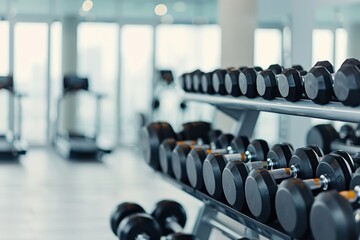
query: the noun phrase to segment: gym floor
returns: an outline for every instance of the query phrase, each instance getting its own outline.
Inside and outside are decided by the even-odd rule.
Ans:
[[[147,211],[151,211],[156,201],[168,198],[176,200],[183,204],[187,211],[189,218],[186,231],[191,231],[201,202],[189,196],[163,180],[160,176],[156,174],[144,163],[140,154],[133,150],[121,149],[99,161],[71,161],[62,159],[50,148],[36,148],[28,151],[27,155],[16,162],[12,161],[0,162],[0,240],[67,240],[71,239],[82,240],[109,240],[116,239],[109,227],[109,217],[114,206],[118,203],[124,201],[135,201],[141,204]]]

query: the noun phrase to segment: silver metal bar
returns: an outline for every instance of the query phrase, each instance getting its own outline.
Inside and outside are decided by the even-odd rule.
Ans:
[[[235,231],[232,229],[231,229],[224,224],[221,223],[216,220],[212,219],[206,219],[206,222],[211,226],[214,228],[218,229],[220,231],[226,236],[232,239],[238,239],[243,237],[243,236],[239,234]]]
[[[178,223],[177,219],[173,217],[170,217],[166,219],[166,224],[168,229],[170,229],[174,232],[176,233],[180,232],[184,231],[183,230],[182,226]]]
[[[204,221],[203,220],[204,216],[215,216],[217,213],[217,211],[205,204],[204,204],[200,210],[199,211],[193,230],[193,235],[198,237],[199,239],[200,240],[208,240],[211,233],[212,227]]]
[[[276,99],[269,101],[258,97],[253,99],[249,99],[243,96],[236,98],[228,96],[213,96],[198,94],[184,93],[183,98],[187,100],[194,101],[203,102],[215,105],[220,108],[225,108],[229,109],[242,110],[246,109],[251,110],[270,112],[291,115],[317,118],[350,122],[358,123],[360,118],[360,107],[351,107],[345,106],[338,102],[332,102],[325,105],[318,105],[309,100],[301,100],[295,103],[289,102],[284,99]]]

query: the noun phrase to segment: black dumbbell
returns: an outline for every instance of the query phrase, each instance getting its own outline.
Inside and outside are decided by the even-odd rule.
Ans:
[[[348,189],[349,187],[353,170],[351,156],[345,152],[342,152],[341,155],[336,152],[326,155],[325,155],[319,163],[316,172],[316,178],[303,180],[295,178],[282,181],[277,191],[275,201],[275,206],[278,219],[281,225],[292,237],[299,238],[303,238],[309,235],[310,230],[308,221],[311,207],[314,201],[314,195],[323,190],[335,190],[340,191]]]
[[[347,59],[336,73],[334,79],[334,92],[337,99],[347,106],[358,106],[360,103],[359,94],[360,96],[360,60],[354,59]]]
[[[197,77],[202,75],[204,73],[200,70],[198,69],[196,70],[195,70],[185,75],[185,79],[184,77],[185,83],[185,87],[187,92],[195,92],[194,83],[194,79],[196,75]]]
[[[348,145],[358,145],[359,143],[359,139],[356,135],[356,131],[355,130],[352,126],[348,124],[344,124],[340,129],[338,133],[339,133],[339,137],[341,141]]]
[[[304,78],[309,74],[297,65],[294,66],[296,67],[289,68],[284,70],[278,77],[278,88],[280,95],[288,101],[293,102],[298,101],[303,98],[308,98],[306,94],[305,95],[304,84]],[[325,67],[330,69],[333,66],[327,61],[320,61],[322,62],[317,62],[314,67],[320,66]]]
[[[261,67],[252,67],[250,68],[246,68],[241,71],[239,75],[239,84],[240,90],[242,94],[249,98],[253,98],[257,96],[258,96],[257,90],[256,87],[256,82],[257,74],[264,69],[260,68]]]
[[[146,161],[151,167],[155,169],[159,169],[159,147],[163,140],[168,138],[172,138],[178,140],[195,140],[202,139],[204,143],[208,143],[209,140],[207,135],[211,128],[211,124],[206,122],[192,122],[183,124],[182,127],[183,128],[179,133],[175,133],[169,123],[163,122],[155,122],[150,124],[142,129],[141,134],[141,143],[142,151]]]
[[[169,200],[162,200],[157,203],[151,215],[154,219],[156,219],[159,224],[161,228],[161,232],[164,236],[175,233],[180,233],[183,229],[186,223],[187,219],[186,211],[185,210],[182,205],[175,201]]]
[[[169,176],[173,176],[173,174],[171,162],[172,156],[172,152],[176,146],[182,144],[186,144],[193,148],[202,144],[201,142],[193,140],[183,141],[176,141],[176,139],[175,139],[170,138],[166,139],[160,144],[159,149],[159,159],[160,167],[161,171],[169,175]],[[209,142],[210,140],[210,145],[204,145],[204,147],[206,147],[210,148],[212,143],[217,144],[215,143],[218,138],[222,133],[220,130],[210,130],[208,134]]]
[[[306,95],[310,99],[315,103],[320,104],[325,104],[332,100],[334,96],[333,87],[333,78],[334,70],[333,66],[330,62],[326,61],[318,61],[315,65],[308,73],[304,78],[304,86]]]
[[[227,93],[228,94],[232,96],[237,97],[241,95],[241,93],[239,85],[239,78],[240,72],[244,70],[247,67],[241,67],[237,69],[233,69],[229,71],[228,71],[225,77],[225,89]]]
[[[356,133],[350,125],[343,125],[338,133],[335,128],[330,124],[321,124],[312,127],[309,131],[307,135],[307,143],[309,144],[318,145],[327,154],[335,150],[340,150],[347,146],[351,147],[346,150],[351,154],[357,153],[359,148],[354,145],[359,145],[360,140]]]
[[[269,147],[266,141],[259,139],[252,141],[248,146],[245,152],[240,152],[232,154],[222,154],[214,153],[208,154],[206,158],[203,163],[202,169],[202,173],[206,190],[209,195],[218,200],[222,200],[224,196],[222,181],[222,174],[225,167],[228,162],[238,161],[245,162],[251,161],[255,163],[255,162],[264,160],[269,151]]]
[[[244,136],[240,136],[235,138],[228,142],[228,147],[219,151],[218,150],[212,151],[206,151],[200,148],[196,148],[190,151],[188,155],[185,163],[186,167],[186,174],[190,185],[194,188],[202,191],[204,187],[203,168],[203,163],[208,155],[208,154],[213,153],[224,154],[227,158],[238,159],[244,158],[244,154],[249,145],[249,139]],[[226,146],[225,144],[222,145]]]
[[[317,196],[312,206],[310,213],[310,225],[312,234],[315,240],[320,240],[324,239],[331,240],[338,240],[336,239],[349,240],[358,239],[360,232],[360,169],[357,169],[353,176],[350,185],[351,190],[338,192],[334,191],[329,191],[321,193]]]
[[[305,91],[307,95],[310,99],[316,103],[321,104],[325,104],[332,100],[337,101],[339,100],[333,98],[335,97],[336,94],[334,94],[334,75],[335,77],[333,66],[327,61],[320,61],[311,69],[304,79]],[[360,62],[356,59],[352,58],[348,58],[342,63],[342,67],[350,65],[351,66],[357,65],[360,66]],[[341,69],[341,71],[347,68],[347,67]]]
[[[321,124],[319,125],[313,126],[309,131],[307,135],[307,144],[319,146],[324,152],[326,154],[330,153],[332,150],[336,150],[338,149],[333,149],[332,145],[335,141],[340,139],[339,135],[335,128],[330,124]]]
[[[118,205],[113,212],[110,219],[110,224],[112,231],[119,239],[124,240],[148,239],[155,240],[160,240],[161,236],[161,228],[158,222],[154,218],[147,214],[146,214],[144,209],[139,205],[135,203],[126,202]],[[146,238],[140,238],[142,237],[148,237]]]
[[[175,178],[180,181],[184,183],[188,183],[188,178],[186,170],[186,164],[188,155],[195,149],[200,150],[206,153],[213,152],[223,152],[225,153],[233,150],[231,146],[231,143],[234,138],[233,134],[222,134],[216,139],[217,140],[210,145],[195,146],[183,143],[184,144],[178,144],[173,150],[171,156],[171,161],[172,171]]]
[[[269,69],[262,71],[257,75],[256,83],[257,91],[258,95],[264,98],[264,99],[271,100],[280,95],[278,89],[278,74],[279,74],[283,71],[283,67],[277,64],[275,64],[270,66]]]
[[[314,177],[316,174],[316,169],[318,165],[319,157],[313,149],[306,147],[296,149],[294,154],[289,161],[289,167],[272,170],[267,170],[263,168],[251,170],[245,182],[245,196],[247,205],[251,213],[260,221],[265,223],[273,220],[276,218],[275,209],[275,196],[278,188],[277,181],[293,177],[298,177],[302,179],[306,179]]]
[[[227,74],[228,73],[232,70],[235,70],[232,68],[228,68],[230,69],[218,69],[213,72],[212,79],[212,83],[215,93],[222,95],[226,95],[227,93],[225,86],[225,78]]]
[[[207,72],[202,75],[200,87],[201,91],[202,92],[206,94],[212,95],[215,94],[215,91],[212,84],[212,80],[213,72],[215,71],[210,71],[212,72]]]
[[[192,82],[193,92],[198,93],[203,93],[203,88],[202,90],[201,84],[202,78],[205,73],[201,71],[199,71],[195,73],[192,78]]]
[[[227,202],[235,209],[239,211],[243,210],[245,206],[245,199],[244,188],[245,182],[249,172],[253,169],[261,168],[272,169],[288,167],[288,163],[292,155],[293,151],[292,146],[288,144],[275,144],[268,153],[264,160],[260,161],[245,163],[242,161],[232,161],[227,163],[222,173],[222,187]]]

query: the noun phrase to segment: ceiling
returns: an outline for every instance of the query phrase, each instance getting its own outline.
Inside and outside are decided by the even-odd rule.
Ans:
[[[184,22],[189,23],[196,22],[200,23],[217,22],[217,0],[166,0],[162,1],[156,0],[92,0],[94,4],[90,12],[86,14],[79,11],[84,0],[0,0],[0,14],[6,15],[6,9],[10,8],[11,15],[18,17],[35,16],[45,18],[50,16],[54,18],[59,19],[67,15],[80,15],[86,18],[106,20],[113,21],[120,18],[141,19],[150,19],[162,21],[179,22]],[[167,17],[160,17],[154,14],[154,7],[160,3],[166,3],[168,10]],[[12,5],[9,8],[7,1]]]
[[[120,19],[126,19],[131,22],[145,22],[190,23],[217,23],[217,16],[218,0],[113,0],[92,0],[94,4],[93,9],[87,14],[79,11],[84,0],[0,0],[0,14],[4,19],[7,16],[12,16],[19,19],[60,19],[68,15],[75,15],[85,20],[116,21]],[[360,22],[360,0],[312,0],[312,5],[316,10],[316,21],[318,25],[341,24],[345,22]],[[258,19],[259,25],[273,24],[282,25],[286,25],[291,17],[292,10],[292,1],[300,1],[298,0],[257,0],[258,10]],[[155,15],[154,8],[158,3],[163,3],[167,5],[168,11],[167,15],[163,17]]]

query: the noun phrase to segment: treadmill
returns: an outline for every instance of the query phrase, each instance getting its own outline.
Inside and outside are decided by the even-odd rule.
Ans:
[[[64,76],[63,81],[63,94],[59,97],[57,105],[57,112],[56,131],[55,135],[54,144],[56,151],[63,157],[69,159],[99,159],[105,154],[111,153],[113,151],[109,148],[104,148],[98,145],[98,137],[100,133],[100,117],[101,113],[100,108],[100,102],[104,96],[104,95],[93,92],[89,90],[88,78],[84,78],[73,75]],[[60,122],[60,118],[62,113],[61,109],[61,105],[64,99],[68,97],[71,94],[77,94],[81,91],[85,91],[93,96],[96,100],[96,107],[95,132],[94,136],[87,136],[81,133],[77,132],[70,131],[65,129],[61,129]]]
[[[0,160],[5,160],[18,159],[21,155],[25,155],[27,151],[27,144],[23,141],[21,137],[22,115],[22,99],[25,95],[15,91],[14,88],[14,82],[12,76],[0,76],[0,90],[6,90],[9,94],[9,99],[8,114],[9,118],[8,131],[4,133],[0,133]],[[16,114],[18,118],[15,119]],[[15,122],[17,127],[15,128]]]

